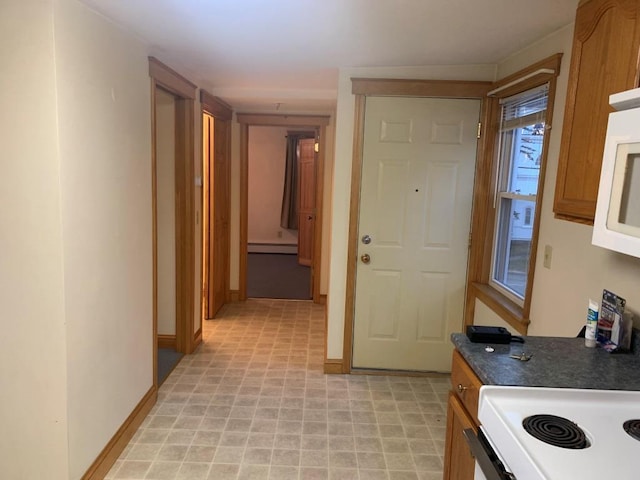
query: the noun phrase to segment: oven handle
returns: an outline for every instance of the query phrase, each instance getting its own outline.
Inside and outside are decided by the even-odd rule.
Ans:
[[[500,462],[497,464],[491,459],[484,446],[476,434],[474,430],[469,428],[463,430],[463,434],[468,445],[479,466],[487,480],[517,480],[515,476],[509,472],[506,471]]]

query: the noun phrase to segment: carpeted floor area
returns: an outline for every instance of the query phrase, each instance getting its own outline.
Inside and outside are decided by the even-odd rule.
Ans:
[[[297,299],[304,300],[311,298],[310,274],[310,267],[299,265],[295,254],[249,253],[247,263],[247,294],[249,298]]]
[[[172,349],[162,348],[158,348],[157,364],[157,371],[158,385],[161,385],[166,378],[172,371],[183,356],[183,354],[179,353]]]

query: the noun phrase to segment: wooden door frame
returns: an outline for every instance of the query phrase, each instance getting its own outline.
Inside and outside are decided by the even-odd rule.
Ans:
[[[193,321],[194,317],[195,206],[194,191],[194,105],[196,86],[176,72],[153,57],[149,57],[149,73],[151,80],[152,183],[153,254],[153,384],[157,387],[158,314],[157,307],[158,292],[157,251],[157,171],[155,95],[158,87],[174,95],[176,102],[175,132],[176,136],[175,148],[176,200],[176,326],[175,347],[177,351],[187,354],[191,353],[200,341],[194,337]]]
[[[429,97],[434,98],[469,99],[482,99],[480,119],[485,117],[486,102],[484,99],[494,83],[482,81],[378,79],[362,78],[352,78],[352,92],[355,96],[355,109],[349,220],[348,248],[343,346],[342,373],[352,373],[353,330],[355,317],[355,298],[358,234],[358,223],[360,204],[361,177],[363,158],[365,106],[367,96]],[[476,158],[476,168],[479,163],[482,148],[479,140]],[[474,192],[477,187],[477,173],[474,182]],[[332,364],[328,365],[334,371],[334,362],[326,361]]]
[[[292,115],[260,114],[238,114],[237,119],[240,125],[240,203],[239,292],[238,299],[242,301],[247,299],[247,271],[248,237],[248,154],[249,126],[300,127],[312,129],[318,132],[318,142],[320,146],[317,156],[316,187],[316,212],[312,266],[314,275],[312,298],[314,303],[322,303],[320,291],[323,207],[324,169],[326,146],[326,128],[330,120],[330,116]]]
[[[204,90],[200,90],[201,116],[205,114],[212,116],[214,120],[229,122],[226,154],[230,166],[231,160],[231,127],[230,123],[233,115],[232,107],[221,99],[210,94]],[[210,228],[203,229],[203,240],[202,251],[203,267],[201,271],[200,285],[203,286],[206,278],[208,282],[208,279],[210,275],[209,262],[204,263],[205,255],[205,250],[209,255],[205,256],[208,260],[210,253]],[[225,279],[226,283],[224,287],[225,303],[229,302],[230,298],[230,289],[229,285],[230,275],[230,264],[229,260],[230,252],[230,238],[227,238],[227,250],[225,260]],[[203,194],[202,203],[202,212],[203,220],[202,224],[204,227],[204,218],[205,214],[209,214],[210,206],[206,204],[207,200]],[[230,168],[227,170],[227,177],[225,181],[230,192],[231,181]],[[207,162],[215,162],[215,147]],[[230,215],[230,198],[227,207],[228,209],[228,218]],[[204,140],[204,132],[202,131],[201,144]],[[204,296],[209,293],[203,291],[203,302],[205,301]],[[203,188],[206,181],[203,176]],[[209,168],[213,168],[212,163]],[[203,320],[206,315],[203,314]]]

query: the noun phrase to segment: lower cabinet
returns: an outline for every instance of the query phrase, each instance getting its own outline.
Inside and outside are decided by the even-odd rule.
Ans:
[[[452,371],[451,375],[452,389],[449,393],[447,413],[447,425],[445,447],[444,472],[443,480],[474,480],[475,460],[470,451],[463,434],[463,430],[470,428],[477,432],[479,422],[477,417],[479,391],[482,383],[457,350],[453,354]]]
[[[464,429],[472,428],[477,432],[477,426],[453,391],[449,395],[447,414],[447,432],[445,448],[444,480],[473,480],[474,476],[475,460],[470,451],[463,434]]]

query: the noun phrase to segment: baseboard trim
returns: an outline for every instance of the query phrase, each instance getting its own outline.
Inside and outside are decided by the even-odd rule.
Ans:
[[[104,448],[84,475],[81,480],[102,480],[107,474],[127,445],[157,400],[157,388],[153,385],[148,391]]]
[[[177,344],[175,335],[160,335],[160,333],[157,337],[158,348],[166,348],[176,350],[176,346]]]
[[[240,294],[239,290],[230,290],[229,292],[229,296],[230,302],[239,302],[240,300]]]
[[[322,294],[319,296],[318,303],[318,304],[325,305],[327,304],[327,296],[326,294]]]
[[[324,374],[343,374],[343,359],[326,359],[324,363]]]
[[[202,342],[202,327],[199,327],[197,331],[194,336],[193,349],[195,350]]]

